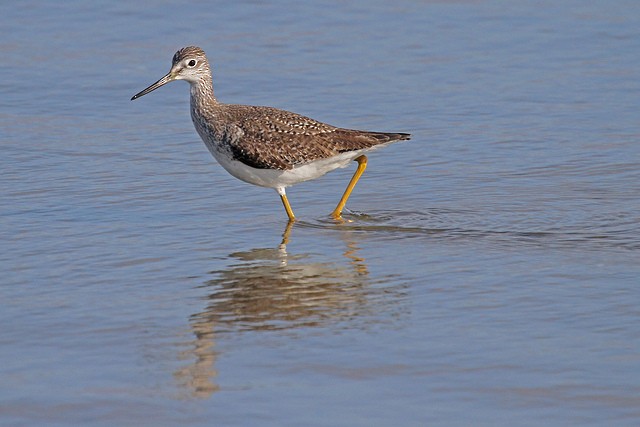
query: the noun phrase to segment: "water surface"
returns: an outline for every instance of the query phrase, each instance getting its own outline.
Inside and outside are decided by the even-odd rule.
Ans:
[[[143,4],[119,1],[110,4],[23,2],[2,10],[0,126],[0,226],[2,278],[0,288],[0,425],[367,426],[412,425],[637,425],[640,420],[640,299],[638,288],[640,243],[639,6],[636,2],[386,2],[363,3],[225,2]],[[413,133],[413,139],[371,154],[368,169],[349,202],[348,223],[334,223],[328,217],[355,168],[341,170],[288,190],[289,198],[300,221],[287,231],[286,217],[275,191],[245,185],[226,174],[211,158],[189,122],[187,84],[176,82],[132,103],[128,98],[166,73],[175,50],[190,43],[204,47],[213,63],[216,95],[223,102],[277,106],[344,127]]]

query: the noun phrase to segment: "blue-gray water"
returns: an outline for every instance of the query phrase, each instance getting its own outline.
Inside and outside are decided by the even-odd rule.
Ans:
[[[157,2],[16,2],[1,6],[0,117],[0,425],[7,426],[257,426],[589,426],[640,425],[640,3],[636,1],[399,1],[352,2]],[[287,246],[280,246],[287,219],[276,192],[235,181],[214,162],[193,129],[188,112],[188,85],[179,81],[131,103],[128,98],[166,73],[174,51],[190,43],[204,47],[213,63],[216,94],[224,102],[270,105],[291,110],[343,127],[413,133],[413,139],[371,154],[367,171],[349,202],[349,223],[337,224],[327,218],[356,166],[289,189],[290,202],[301,221],[293,226]]]

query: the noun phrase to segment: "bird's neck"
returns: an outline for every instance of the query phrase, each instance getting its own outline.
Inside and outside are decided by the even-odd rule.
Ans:
[[[208,144],[213,135],[217,135],[219,123],[218,116],[219,105],[214,95],[211,78],[197,82],[191,84],[190,91],[191,117],[197,131],[206,144]]]
[[[217,104],[217,101],[215,97],[211,78],[207,79],[204,79],[190,85],[190,89],[191,101],[192,105],[202,106],[202,107],[213,104]]]

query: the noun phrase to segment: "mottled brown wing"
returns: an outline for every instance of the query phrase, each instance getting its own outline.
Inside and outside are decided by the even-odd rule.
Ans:
[[[232,118],[231,122],[241,130],[241,137],[229,141],[229,146],[235,158],[254,168],[287,170],[299,165],[334,156],[344,152],[366,149],[378,145],[409,138],[409,134],[368,132],[338,128],[291,112],[268,107],[229,105],[227,111]]]

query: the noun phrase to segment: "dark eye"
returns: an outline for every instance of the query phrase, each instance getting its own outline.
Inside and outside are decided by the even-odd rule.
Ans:
[[[191,59],[187,64],[187,66],[191,68],[192,67],[194,67],[197,63],[197,61],[193,59]]]

